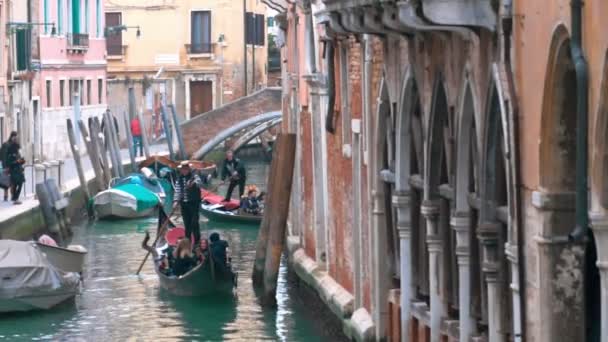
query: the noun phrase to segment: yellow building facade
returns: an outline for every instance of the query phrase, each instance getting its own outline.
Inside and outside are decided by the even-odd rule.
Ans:
[[[162,102],[174,104],[179,118],[188,119],[264,87],[267,81],[267,71],[266,6],[256,0],[235,1],[228,0],[149,0],[144,2],[136,0],[113,0],[106,3],[106,24],[108,71],[108,98],[110,109],[123,112],[129,105],[129,88],[133,92],[135,101],[131,100],[131,109],[142,110],[152,121],[152,126],[159,126],[158,120],[154,119]]]

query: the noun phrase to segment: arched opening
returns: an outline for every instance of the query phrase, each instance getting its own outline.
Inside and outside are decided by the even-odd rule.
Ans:
[[[458,288],[459,284],[456,253],[456,239],[455,232],[451,229],[450,222],[454,199],[455,165],[455,126],[454,108],[449,106],[443,82],[439,78],[435,86],[429,126],[429,138],[427,146],[427,164],[425,170],[425,199],[429,205],[437,209],[437,216],[427,216],[427,232],[427,244],[429,244],[429,259],[430,285],[436,284],[436,289],[431,291],[431,325],[432,332],[439,327],[437,322],[444,318],[455,319],[459,316]],[[440,307],[433,310],[433,306]],[[423,210],[427,210],[423,205]]]
[[[543,104],[540,152],[540,183],[541,193],[548,198],[567,198],[559,209],[540,206],[541,212],[549,223],[543,226],[543,236],[562,236],[569,233],[575,225],[574,197],[576,180],[576,141],[577,119],[577,83],[568,34],[561,26],[556,32],[552,43],[548,67]],[[597,253],[593,235],[590,231],[590,238],[584,245],[570,244],[563,246],[549,245],[546,249],[546,259],[539,262],[548,276],[550,283],[542,284],[546,289],[541,295],[545,295],[547,299],[556,298],[554,306],[568,308],[551,312],[552,317],[548,318],[551,330],[555,336],[570,340],[599,341],[600,303],[599,273],[596,265]],[[564,293],[556,282],[565,276],[578,277],[582,280],[571,284],[570,292]]]
[[[494,230],[490,233],[478,231],[478,236],[485,233],[485,239],[482,243],[484,253],[481,262],[495,264],[490,270],[486,266],[485,279],[487,283],[485,296],[488,303],[493,302],[496,306],[492,308],[487,305],[488,312],[498,310],[500,316],[491,322],[489,316],[486,317],[489,338],[494,334],[503,336],[506,341],[513,340],[513,315],[510,285],[512,281],[509,270],[510,266],[504,247],[508,239],[509,212],[508,207],[508,187],[506,163],[507,157],[505,150],[505,133],[501,118],[500,98],[496,86],[491,87],[488,105],[488,113],[486,119],[486,136],[484,140],[485,157],[481,215],[482,222],[492,222]],[[488,298],[489,294],[494,292],[494,298]],[[488,245],[488,240],[493,240]]]

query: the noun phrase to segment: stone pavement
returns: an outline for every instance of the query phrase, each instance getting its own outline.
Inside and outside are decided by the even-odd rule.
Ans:
[[[10,201],[5,202],[3,196],[3,192],[0,188],[0,224],[8,218],[22,213],[37,207],[39,203],[34,197],[35,191],[35,185],[33,181],[32,167],[27,167],[25,171],[26,180],[20,198],[23,203],[20,205],[15,205]],[[62,168],[62,188],[66,187],[71,188],[71,185],[79,185],[78,175],[76,169],[74,159],[65,159]],[[86,155],[81,158],[87,179],[92,178],[94,174],[89,157]],[[166,153],[167,148],[166,144],[158,145],[159,144],[150,146],[150,154]],[[129,153],[127,149],[121,149],[122,162],[129,161]]]

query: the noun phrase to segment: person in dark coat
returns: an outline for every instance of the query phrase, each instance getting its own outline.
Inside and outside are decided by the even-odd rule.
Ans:
[[[19,200],[19,196],[25,181],[24,170],[23,164],[26,163],[20,154],[20,146],[17,140],[17,136],[15,136],[11,139],[11,143],[7,149],[6,164],[8,165],[11,185],[11,189],[12,199],[13,203],[17,205],[22,203]]]
[[[221,240],[219,235],[216,231],[208,237],[211,243],[209,248],[215,265],[219,267],[219,269],[224,270],[227,268],[227,249],[229,246],[227,241]]]
[[[246,171],[244,165],[238,158],[234,158],[233,150],[229,150],[226,154],[226,158],[223,165],[221,176],[222,181],[229,180],[229,184],[227,192],[224,201],[230,201],[234,189],[238,184],[239,190],[239,198],[243,197],[245,189],[246,179]]]
[[[8,154],[8,148],[12,140],[17,137],[17,132],[13,130],[10,134],[9,139],[0,146],[0,163],[2,163],[2,171],[7,177],[9,174],[9,169],[6,158]],[[8,201],[8,198],[10,186],[10,181],[8,184],[0,185],[0,186],[4,191],[4,202]]]
[[[191,170],[188,161],[184,161],[178,166],[179,174],[175,182],[174,205],[174,210],[179,204],[185,227],[185,234],[189,239],[193,234],[195,247],[200,245],[199,213],[201,200],[200,190],[202,186],[202,182],[199,176]]]

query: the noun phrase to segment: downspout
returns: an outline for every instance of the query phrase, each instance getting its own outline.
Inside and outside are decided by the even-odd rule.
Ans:
[[[582,12],[583,0],[571,0],[571,25],[572,35],[570,43],[572,56],[576,73],[577,117],[576,144],[576,203],[575,201],[576,226],[568,236],[570,242],[584,240],[589,231],[588,216],[588,118],[588,66],[583,54],[582,45]]]
[[[326,57],[328,77],[327,92],[328,90],[328,103],[326,119],[325,126],[327,132],[334,134],[335,132],[334,121],[335,93],[335,77],[334,42],[330,40],[325,41],[326,47]]]
[[[243,43],[243,52],[244,56],[243,65],[244,70],[243,79],[244,88],[243,91],[245,96],[249,95],[248,94],[248,89],[247,91],[248,83],[247,78],[248,74],[247,65],[247,0],[243,0],[243,20],[244,24],[243,31],[244,36],[242,37],[244,38]]]

